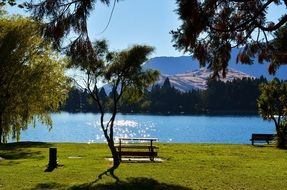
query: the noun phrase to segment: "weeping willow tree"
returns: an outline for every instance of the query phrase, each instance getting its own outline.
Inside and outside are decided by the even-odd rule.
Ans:
[[[64,74],[64,60],[52,51],[50,44],[42,39],[39,30],[40,24],[27,18],[17,16],[9,17],[2,14],[0,20],[0,143],[5,143],[11,137],[19,140],[21,131],[25,130],[31,123],[34,127],[37,120],[51,127],[52,123],[49,113],[57,111],[60,105],[65,100],[69,85],[68,79]]]

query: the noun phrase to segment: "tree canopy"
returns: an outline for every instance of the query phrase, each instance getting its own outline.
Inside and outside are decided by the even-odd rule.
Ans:
[[[271,63],[269,70],[273,75],[281,64],[286,64],[286,49],[282,49],[282,46],[278,46],[278,42],[282,43],[286,45],[286,41],[282,41],[286,36],[286,31],[287,15],[285,14],[276,22],[266,19],[269,13],[268,9],[271,5],[287,7],[287,0],[278,0],[177,0],[178,7],[176,11],[182,23],[178,29],[171,31],[173,38],[175,48],[186,52],[190,52],[193,56],[199,60],[201,66],[205,66],[208,62],[208,67],[213,71],[216,78],[221,71],[224,77],[226,73],[231,50],[234,47],[243,47],[241,52],[238,55],[238,61],[247,64],[252,64],[254,56],[258,56],[259,62],[267,61]],[[275,41],[273,36],[269,34],[275,34]]]
[[[64,60],[51,50],[51,46],[48,42],[43,40],[39,31],[40,24],[27,18],[19,17],[8,17],[2,14],[0,21],[0,143],[5,142],[9,136],[15,137],[19,141],[21,131],[26,129],[28,125],[38,120],[50,126],[52,125],[49,113],[58,110],[60,104],[66,99],[66,95],[68,91],[68,79],[64,74]]]
[[[260,89],[261,93],[258,99],[257,105],[258,105],[259,112],[263,119],[270,120],[274,121],[274,122],[276,129],[278,141],[278,147],[281,148],[286,148],[287,144],[287,125],[286,121],[287,109],[287,83],[282,81],[276,80],[274,80],[270,82],[265,84],[261,84]]]

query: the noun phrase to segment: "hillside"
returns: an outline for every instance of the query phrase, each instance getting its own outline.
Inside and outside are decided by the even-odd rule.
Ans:
[[[177,89],[183,92],[191,91],[193,89],[206,89],[207,85],[207,81],[211,74],[212,74],[211,71],[210,71],[205,68],[200,68],[202,69],[194,70],[194,71],[177,74],[172,75],[162,74],[161,75],[159,80],[156,84],[162,85],[163,84],[165,79],[168,77],[172,86],[173,86]],[[234,79],[251,78],[253,78],[253,76],[244,73],[233,69],[229,69],[229,71],[225,79],[221,78],[221,80],[226,81],[230,81]]]
[[[161,71],[162,74],[167,75],[172,75],[185,73],[200,69],[198,61],[194,59],[189,56],[183,56],[179,57],[155,57],[149,60],[145,65],[146,69],[147,68],[155,69]],[[233,49],[230,61],[229,62],[229,70],[234,70],[245,73],[248,75],[253,76],[258,78],[262,75],[268,79],[270,80],[275,77],[282,79],[287,80],[287,66],[281,66],[275,76],[268,74],[268,63],[263,64],[259,64],[257,60],[255,59],[253,65],[246,65],[238,63],[237,65],[236,61],[236,57],[239,50],[240,49]]]

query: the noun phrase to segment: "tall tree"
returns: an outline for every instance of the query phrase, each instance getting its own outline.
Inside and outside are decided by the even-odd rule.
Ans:
[[[37,119],[50,126],[53,124],[49,113],[58,110],[60,104],[65,100],[68,89],[68,79],[64,74],[64,61],[51,50],[51,45],[42,39],[39,30],[40,24],[27,18],[19,17],[7,17],[2,15],[0,19],[0,143],[6,142],[8,137],[11,136],[19,140],[21,131],[26,129],[30,123],[34,123]]]
[[[164,82],[162,88],[167,89],[171,89],[172,88],[169,78],[167,77]]]
[[[205,66],[208,62],[208,67],[214,71],[214,77],[218,77],[220,71],[225,77],[231,50],[234,47],[244,47],[238,55],[238,61],[248,64],[252,64],[254,55],[258,55],[259,62],[267,61],[271,62],[269,73],[274,73],[280,64],[286,64],[285,59],[280,59],[277,57],[286,56],[286,51],[280,52],[276,45],[272,42],[273,38],[268,35],[272,32],[276,32],[287,23],[287,15],[285,14],[275,23],[272,21],[267,20],[268,9],[271,5],[278,6],[287,7],[287,0],[177,0],[178,8],[176,11],[182,21],[182,25],[178,29],[171,31],[173,38],[175,48],[186,52],[190,52],[193,56],[199,60],[201,66]],[[284,35],[286,39],[286,31]]]
[[[114,171],[120,164],[120,158],[116,150],[114,140],[114,123],[118,110],[118,106],[121,99],[124,98],[129,99],[130,102],[135,101],[143,94],[145,89],[155,82],[159,75],[158,71],[146,70],[142,68],[143,63],[147,60],[148,55],[153,51],[153,48],[146,46],[136,45],[128,49],[118,52],[109,52],[106,42],[104,41],[98,41],[93,45],[94,54],[98,56],[95,63],[90,61],[79,65],[70,64],[79,68],[86,73],[86,82],[85,86],[96,103],[99,109],[100,115],[101,115],[100,120],[102,130],[106,139],[113,158],[113,166],[99,176],[100,179],[103,174],[110,173],[114,178],[118,178],[114,175]],[[112,106],[111,111],[111,115],[106,122],[105,113],[105,97],[102,90],[99,90],[98,81],[102,81],[110,85],[111,85],[111,102]],[[78,59],[72,56],[79,56],[71,54],[72,61]]]
[[[287,123],[286,119],[287,111],[287,83],[278,80],[274,80],[270,82],[265,84],[260,85],[260,89],[261,93],[258,99],[257,105],[258,105],[259,112],[263,119],[275,121],[274,122],[276,128],[277,136],[277,147],[280,148],[286,148],[287,144]]]

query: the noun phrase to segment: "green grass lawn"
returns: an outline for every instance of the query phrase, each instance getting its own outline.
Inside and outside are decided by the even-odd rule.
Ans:
[[[159,144],[159,156],[166,161],[159,163],[122,163],[116,171],[116,175],[120,178],[121,182],[116,185],[114,179],[109,176],[104,176],[103,180],[95,181],[98,175],[111,166],[111,163],[104,158],[110,155],[106,144],[101,144],[37,143],[14,143],[12,144],[0,145],[0,157],[5,158],[4,160],[0,160],[0,189],[9,189],[13,190],[20,189],[95,189],[144,190],[148,189],[159,190],[214,189],[237,189],[280,190],[287,189],[287,151],[277,149],[271,146],[231,145],[185,144]],[[48,148],[53,146],[58,148],[58,162],[62,165],[51,172],[44,172],[47,166],[49,153]]]

